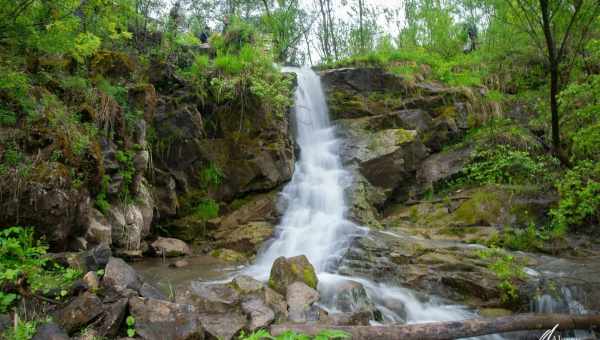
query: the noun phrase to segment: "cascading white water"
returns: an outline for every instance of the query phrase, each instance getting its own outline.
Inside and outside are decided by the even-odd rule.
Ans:
[[[327,105],[319,77],[309,67],[284,69],[296,73],[298,82],[295,98],[296,139],[301,152],[292,180],[283,190],[282,197],[286,206],[281,222],[277,228],[276,236],[259,255],[255,264],[245,269],[245,273],[265,281],[275,258],[282,256],[288,257],[305,254],[315,267],[319,278],[319,289],[322,295],[332,292],[341,281],[350,279],[362,284],[378,309],[382,311],[385,321],[392,322],[405,321],[411,323],[418,322],[455,320],[473,317],[472,313],[460,306],[443,304],[433,297],[428,303],[423,303],[408,289],[372,282],[363,278],[347,277],[335,274],[337,260],[345,253],[353,237],[367,234],[367,229],[358,226],[346,219],[347,207],[345,200],[345,190],[351,183],[352,179],[350,173],[343,169],[338,149],[340,143],[335,134],[335,130],[329,121]],[[488,337],[495,340],[500,337]]]
[[[257,277],[266,277],[274,260],[280,256],[306,255],[318,273],[331,270],[348,245],[352,236],[357,234],[362,229],[345,219],[347,208],[344,195],[344,191],[351,181],[349,173],[343,169],[338,151],[339,142],[335,135],[334,127],[330,125],[326,103],[319,77],[308,67],[302,68],[288,68],[284,70],[296,73],[298,84],[295,97],[296,140],[301,152],[292,180],[283,190],[282,199],[286,207],[280,224],[277,228],[277,236],[260,254],[255,264],[247,272]]]

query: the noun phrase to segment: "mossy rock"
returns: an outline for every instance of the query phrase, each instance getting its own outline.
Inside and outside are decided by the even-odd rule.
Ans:
[[[173,221],[168,225],[167,230],[169,236],[180,239],[187,242],[192,242],[196,240],[204,238],[206,235],[206,221],[192,214]]]
[[[229,249],[225,248],[219,248],[221,249],[216,249],[211,252],[210,255],[214,257],[222,260],[227,262],[242,263],[247,261],[248,259],[244,254],[237,252],[234,250]]]
[[[287,286],[295,282],[302,282],[314,289],[317,289],[318,279],[314,268],[305,255],[301,255],[289,258],[280,257],[275,260],[271,269],[270,277],[268,282],[269,287],[280,293],[286,295]]]
[[[92,59],[91,64],[92,75],[100,75],[115,78],[127,78],[133,73],[136,67],[136,64],[132,58],[126,53],[104,50],[96,53]]]

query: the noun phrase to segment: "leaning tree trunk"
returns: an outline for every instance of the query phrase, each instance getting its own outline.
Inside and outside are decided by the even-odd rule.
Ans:
[[[438,340],[470,337],[516,331],[537,330],[549,330],[558,325],[557,330],[580,329],[587,329],[600,327],[600,315],[576,315],[554,314],[521,314],[517,315],[486,319],[474,319],[459,321],[424,323],[420,324],[379,326],[336,326],[320,324],[288,324],[272,325],[271,332],[275,337],[289,330],[314,336],[324,330],[341,330],[351,334],[353,340],[368,340],[417,339]]]

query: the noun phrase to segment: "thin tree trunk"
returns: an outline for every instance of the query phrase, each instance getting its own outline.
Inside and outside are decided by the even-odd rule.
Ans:
[[[323,48],[326,59],[330,59],[331,58],[331,54],[329,42],[328,23],[323,3],[324,0],[319,0],[320,10],[322,16],[323,34],[323,38],[322,40],[323,44]]]
[[[360,48],[361,52],[364,52],[365,50],[364,28],[363,23],[363,8],[364,4],[362,0],[359,0],[359,19],[360,39]]]
[[[333,46],[333,50],[334,56],[337,61],[338,57],[338,49],[335,31],[333,21],[331,15],[332,11],[331,8],[331,0],[326,0],[327,2],[327,14],[328,20],[329,36],[331,40],[331,42]]]
[[[485,335],[517,331],[538,330],[549,330],[558,325],[557,330],[585,329],[600,328],[600,315],[576,315],[554,314],[520,314],[516,315],[487,319],[474,319],[459,321],[424,323],[420,324],[383,326],[335,326],[323,324],[283,324],[270,326],[272,335],[277,336],[288,330],[299,332],[313,336],[324,330],[340,330],[350,333],[353,340],[390,340],[405,339],[440,340],[471,337]]]
[[[559,65],[560,61],[558,58],[550,24],[550,12],[548,0],[539,0],[542,16],[543,31],[544,33],[548,55],[548,59],[550,66],[550,74],[551,78],[550,89],[550,106],[551,114],[552,136],[552,141],[554,152],[558,157],[560,149],[559,120],[557,98],[559,86]]]

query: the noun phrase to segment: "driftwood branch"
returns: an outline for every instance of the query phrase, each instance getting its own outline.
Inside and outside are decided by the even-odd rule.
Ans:
[[[558,324],[557,330],[588,329],[600,327],[600,315],[536,314],[519,314],[517,315],[486,319],[486,318],[457,321],[424,323],[420,324],[379,326],[336,326],[320,324],[280,324],[271,326],[271,333],[276,336],[289,330],[314,336],[324,330],[330,329],[341,330],[351,334],[353,339],[376,339],[380,340],[393,339],[426,339],[433,340],[450,339],[470,337],[516,331],[539,330],[549,330]]]

